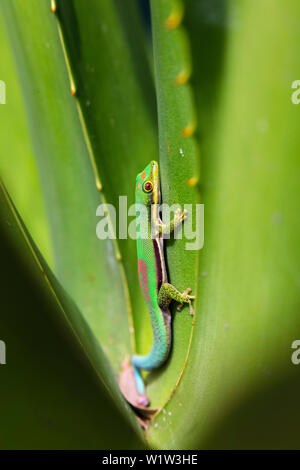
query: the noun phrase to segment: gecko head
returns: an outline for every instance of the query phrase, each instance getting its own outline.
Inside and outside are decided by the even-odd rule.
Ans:
[[[143,171],[137,175],[136,184],[136,202],[149,206],[152,204],[158,204],[160,199],[159,178],[159,174],[158,165],[156,161],[151,161]]]

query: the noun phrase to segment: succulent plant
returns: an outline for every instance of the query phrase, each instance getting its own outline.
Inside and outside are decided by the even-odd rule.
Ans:
[[[6,365],[0,365],[1,448],[148,448],[173,449],[212,448],[299,448],[298,432],[300,377],[298,368],[291,362],[292,344],[300,333],[299,202],[299,108],[291,103],[291,83],[299,77],[299,2],[272,0],[150,0],[151,32],[148,27],[147,3],[133,0],[0,0],[0,79],[6,83],[6,104],[0,104],[1,161],[0,212],[1,288],[0,340],[6,342]],[[192,322],[187,307],[173,317],[173,350],[165,366],[147,377],[147,393],[157,411],[144,430],[118,388],[118,376],[125,358],[136,350],[146,354],[152,343],[151,327],[138,282],[135,240],[120,238],[117,225],[116,239],[99,240],[96,235],[98,205],[106,202],[118,207],[120,195],[128,196],[128,206],[134,202],[135,175],[152,159],[159,160],[163,202],[186,204],[205,203],[205,242],[203,250],[185,251],[185,239],[166,242],[169,277],[179,290],[191,286],[196,294],[195,317]]]

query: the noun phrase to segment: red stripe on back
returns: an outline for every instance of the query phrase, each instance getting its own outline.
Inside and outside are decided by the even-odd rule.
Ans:
[[[142,259],[138,259],[138,264],[139,280],[143,295],[145,299],[145,300],[149,300],[151,303],[151,296],[149,292],[150,286],[149,287],[148,268],[147,263]]]

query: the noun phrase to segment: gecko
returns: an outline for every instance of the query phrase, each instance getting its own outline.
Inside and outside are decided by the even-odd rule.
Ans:
[[[170,234],[183,223],[187,216],[187,211],[179,209],[175,212],[174,217],[167,225],[161,221],[159,209],[161,197],[160,193],[159,170],[157,161],[151,161],[145,169],[137,175],[136,184],[136,207],[142,205],[145,209],[143,213],[147,219],[144,226],[147,227],[146,236],[137,236],[137,250],[139,282],[145,302],[149,312],[153,334],[153,343],[151,351],[146,355],[132,355],[131,362],[134,373],[136,387],[138,394],[138,406],[149,406],[149,400],[145,393],[145,385],[142,377],[141,370],[149,371],[158,368],[166,362],[170,351],[171,343],[171,314],[169,308],[172,299],[181,304],[176,308],[180,310],[185,303],[189,304],[190,314],[194,315],[191,302],[196,297],[189,295],[192,289],[188,288],[181,294],[175,287],[168,282],[163,246],[164,234]]]

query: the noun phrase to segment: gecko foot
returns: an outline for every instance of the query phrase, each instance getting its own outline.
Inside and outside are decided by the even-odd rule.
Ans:
[[[175,212],[174,218],[175,220],[175,226],[179,224],[185,220],[186,220],[188,212],[185,208],[183,212],[179,207]]]
[[[189,305],[189,312],[191,316],[194,316],[194,311],[191,302],[193,299],[194,301],[196,297],[194,296],[189,295],[189,294],[192,290],[191,288],[187,288],[182,294],[186,299],[186,303],[190,304]],[[184,303],[177,305],[177,310],[180,312],[184,305]]]
[[[140,406],[145,407],[149,405],[149,400],[147,396],[145,395],[139,395],[138,399],[137,400],[137,405]]]

